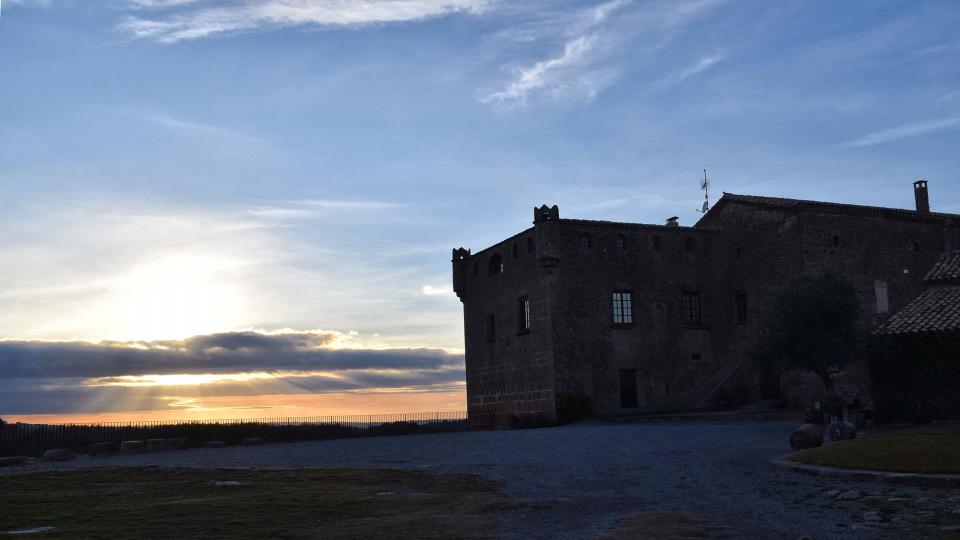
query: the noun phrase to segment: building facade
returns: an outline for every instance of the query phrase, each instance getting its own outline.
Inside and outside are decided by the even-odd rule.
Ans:
[[[798,402],[817,393],[815,376],[758,372],[749,360],[759,337],[760,319],[784,284],[796,276],[831,269],[846,275],[861,291],[862,323],[870,328],[920,294],[923,274],[939,258],[952,221],[960,216],[930,212],[925,180],[914,183],[916,210],[906,210],[776,198],[726,194],[692,227],[680,226],[673,217],[664,225],[561,219],[557,206],[535,208],[533,226],[477,253],[461,248],[453,250],[453,285],[464,306],[465,349],[468,409],[473,418],[496,423],[527,416],[555,420],[565,404],[589,398],[594,413],[607,416],[654,410],[710,408],[724,395],[743,401],[783,398]],[[854,363],[837,376],[841,392],[864,399],[867,395],[865,367]]]

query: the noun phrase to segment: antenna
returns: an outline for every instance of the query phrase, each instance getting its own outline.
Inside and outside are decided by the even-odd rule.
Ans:
[[[709,204],[709,180],[707,176],[707,171],[708,170],[704,169],[704,175],[703,179],[700,183],[700,189],[704,191],[704,195],[705,199],[701,209],[696,211],[703,214],[707,213],[710,207]]]

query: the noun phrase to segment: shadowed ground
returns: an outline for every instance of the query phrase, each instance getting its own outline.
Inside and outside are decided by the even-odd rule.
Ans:
[[[952,518],[953,505],[960,509],[960,493],[955,491],[879,485],[775,471],[768,461],[789,451],[788,437],[796,422],[693,422],[653,424],[621,424],[587,423],[556,428],[372,438],[173,452],[38,465],[30,470],[153,465],[169,467],[329,467],[344,468],[371,467],[418,470],[431,473],[478,474],[497,482],[513,504],[496,512],[496,534],[507,537],[538,538],[630,537],[626,532],[664,521],[663,515],[683,516],[674,520],[694,537],[728,536],[758,538],[863,538],[920,536],[960,521],[960,511]],[[833,500],[824,492],[860,490],[864,497],[904,499],[917,506],[905,523],[882,523],[879,531],[864,521],[864,509],[860,500]]]

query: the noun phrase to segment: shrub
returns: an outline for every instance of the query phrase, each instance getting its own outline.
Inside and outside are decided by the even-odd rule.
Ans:
[[[940,336],[904,335],[900,336],[880,336],[871,340],[869,351],[871,380],[876,418],[883,422],[926,422],[934,420],[960,419],[960,400],[956,398],[960,383],[960,336]]]

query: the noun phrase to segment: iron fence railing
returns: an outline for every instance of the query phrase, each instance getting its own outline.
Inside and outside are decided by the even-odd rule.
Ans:
[[[211,441],[221,441],[227,445],[241,444],[248,439],[259,437],[264,442],[287,442],[377,436],[465,431],[483,423],[468,422],[467,412],[453,412],[305,417],[193,421],[149,421],[49,424],[8,423],[0,426],[0,456],[41,456],[47,449],[68,448],[78,453],[88,453],[91,445],[99,443],[116,443],[117,450],[124,441],[143,441],[165,439],[179,439],[179,447],[200,447]]]

